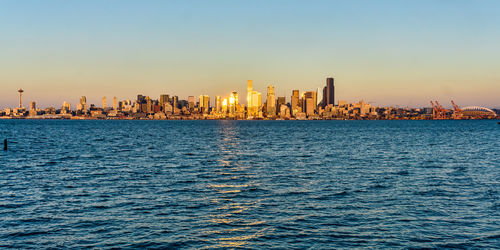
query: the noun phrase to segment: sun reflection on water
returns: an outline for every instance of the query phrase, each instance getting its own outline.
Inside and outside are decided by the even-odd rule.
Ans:
[[[261,229],[257,230],[256,226],[264,225],[266,221],[258,220],[252,216],[252,210],[257,208],[261,201],[257,198],[252,201],[248,202],[248,198],[243,199],[240,195],[245,195],[246,191],[251,188],[255,188],[255,176],[249,174],[247,169],[252,167],[242,161],[240,157],[234,157],[244,153],[244,148],[241,141],[239,127],[235,127],[233,123],[222,121],[219,127],[218,150],[219,154],[218,163],[214,170],[219,177],[214,179],[214,183],[210,183],[206,186],[212,191],[216,198],[210,200],[216,207],[210,215],[210,223],[221,229],[204,232],[208,235],[211,235],[213,245],[208,248],[225,248],[244,247],[249,245],[249,240],[264,236],[265,230]]]

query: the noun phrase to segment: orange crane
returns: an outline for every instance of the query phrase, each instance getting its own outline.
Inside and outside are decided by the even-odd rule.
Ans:
[[[446,111],[439,103],[438,101],[435,101],[435,103],[432,101],[430,101],[433,109],[433,115],[434,119],[445,119],[445,115]]]
[[[463,115],[462,112],[462,111],[459,107],[459,106],[455,104],[453,100],[451,100],[452,105],[454,110],[453,117],[455,119],[461,119]]]

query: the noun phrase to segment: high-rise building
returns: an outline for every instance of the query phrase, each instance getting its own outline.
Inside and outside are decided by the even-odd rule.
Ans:
[[[104,111],[107,107],[107,100],[105,96],[102,98],[102,107]]]
[[[152,113],[153,109],[152,102],[151,98],[148,96],[146,96],[146,112],[148,113]]]
[[[323,98],[322,96],[323,101],[322,102],[324,107],[331,104],[331,105],[335,105],[334,102],[335,97],[334,82],[334,78],[327,78],[326,81],[326,85],[323,89]]]
[[[116,111],[118,110],[118,103],[116,95],[113,99],[113,110]]]
[[[266,109],[266,113],[268,117],[274,117],[276,114],[276,100],[274,87],[273,85],[269,85],[267,89],[267,94]]]
[[[319,107],[321,106],[322,108],[323,96],[323,91],[319,88],[317,88],[316,93],[316,106]]]
[[[36,108],[36,104],[33,100],[31,103],[30,101],[29,116],[36,116],[37,114]]]
[[[224,98],[222,102],[222,113],[226,114],[228,111],[228,102],[229,102],[227,98]]]
[[[193,110],[195,107],[196,100],[194,96],[188,96],[188,108],[191,110]]]
[[[247,108],[250,107],[251,107],[252,103],[252,97],[253,85],[253,81],[251,80],[247,80]]]
[[[294,117],[297,112],[301,112],[301,110],[299,110],[299,98],[300,100],[299,94],[299,90],[292,90],[291,103],[291,112]]]
[[[66,114],[71,112],[71,104],[66,102],[65,100],[62,105],[61,112],[62,114]]]
[[[308,91],[304,93],[303,106],[303,111],[305,111],[306,115],[314,115],[315,111],[317,106],[316,107],[317,100],[316,96],[316,92],[312,91]]]
[[[162,111],[166,111],[163,109],[165,108],[165,104],[169,102],[169,95],[165,94],[162,94],[160,95],[159,104]]]
[[[217,113],[221,113],[222,109],[222,103],[221,96],[216,96],[216,101],[215,112]]]
[[[172,108],[174,113],[177,113],[178,109],[178,96],[173,96],[171,102],[172,100]]]
[[[261,106],[261,93],[258,92],[253,90],[253,81],[248,79],[247,84],[247,115],[250,116],[257,116],[258,114],[259,107]]]
[[[199,100],[199,106],[202,112],[207,113],[209,112],[210,104],[210,99],[208,95],[200,95]]]
[[[85,96],[82,96],[80,99],[80,111],[85,114],[87,114],[87,109],[88,111],[87,104],[87,100]]]
[[[227,101],[229,101],[228,105],[229,113],[234,114],[236,111],[236,107],[238,104],[238,96],[237,92],[232,92],[230,95],[229,100]]]
[[[237,92],[232,92],[232,96],[234,97],[234,103],[235,105],[239,105],[239,96]]]
[[[285,105],[286,103],[286,98],[284,97],[278,97],[277,100],[277,107],[279,108],[282,106],[280,105]]]

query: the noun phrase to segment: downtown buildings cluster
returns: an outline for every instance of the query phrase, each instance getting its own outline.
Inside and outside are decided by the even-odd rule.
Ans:
[[[0,111],[0,118],[51,119],[140,119],[163,120],[202,120],[206,119],[251,120],[329,120],[333,119],[346,120],[369,119],[375,120],[412,119],[450,119],[495,118],[496,114],[492,111],[484,108],[472,111],[459,109],[453,102],[455,110],[447,110],[439,106],[420,108],[409,108],[377,107],[363,101],[356,103],[348,103],[342,99],[335,103],[335,89],[334,78],[326,78],[326,83],[322,90],[306,91],[292,90],[289,100],[284,96],[277,96],[274,85],[269,85],[265,96],[253,89],[253,80],[247,80],[246,107],[242,102],[241,96],[236,92],[232,92],[227,96],[216,96],[213,103],[209,95],[190,96],[185,100],[180,100],[176,95],[163,94],[159,95],[159,99],[154,99],[149,96],[138,95],[136,100],[118,100],[115,96],[109,106],[107,97],[103,97],[101,107],[87,103],[87,98],[82,95],[74,110],[69,102],[64,102],[59,110],[52,107],[42,109],[37,108],[35,102],[30,102],[29,109],[23,108],[22,97],[23,90],[19,89],[19,108],[7,108]]]

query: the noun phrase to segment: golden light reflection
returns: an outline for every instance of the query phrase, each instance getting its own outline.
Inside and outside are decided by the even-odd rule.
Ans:
[[[252,167],[244,164],[235,155],[241,154],[243,150],[239,137],[239,128],[232,123],[221,121],[219,129],[220,137],[218,137],[218,151],[220,156],[217,160],[218,163],[213,170],[218,176],[213,183],[208,183],[207,186],[214,196],[210,201],[215,207],[208,220],[213,224],[212,230],[203,232],[210,236],[209,242],[214,244],[208,248],[229,248],[244,247],[249,245],[251,240],[263,236],[265,232],[270,229],[265,227],[266,221],[260,220],[252,214],[252,210],[257,208],[262,201],[257,198],[245,198],[241,195],[249,188],[254,186],[253,181],[249,180]],[[233,106],[238,101],[232,96],[224,103]]]

